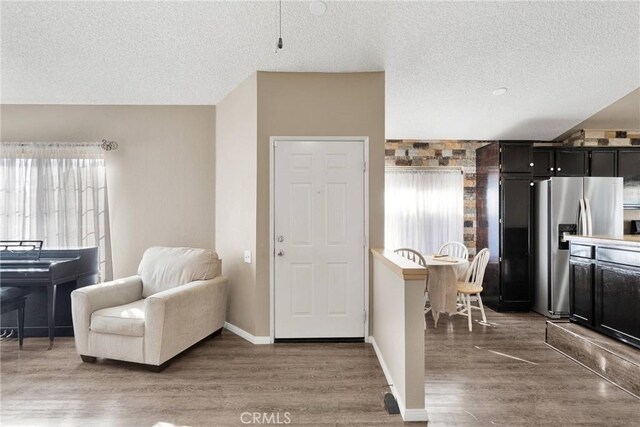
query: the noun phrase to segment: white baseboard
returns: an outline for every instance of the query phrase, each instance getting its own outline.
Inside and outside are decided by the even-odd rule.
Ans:
[[[252,342],[256,345],[261,345],[272,344],[271,337],[269,336],[254,336],[254,342]]]
[[[373,347],[379,362],[381,366],[388,385],[389,384],[392,391],[395,397],[396,393],[393,385],[393,381],[390,373],[379,348],[373,336],[369,336],[369,341]]]
[[[372,345],[381,366],[387,382],[392,393],[398,404],[403,421],[408,422],[421,422],[428,421],[428,415],[425,401],[425,408],[411,409],[407,409],[404,402],[398,394],[396,388],[391,384],[394,384],[391,374],[379,348],[373,336],[369,336],[368,340]]]
[[[233,333],[253,344],[256,345],[272,344],[270,336],[255,336],[251,334],[239,327],[229,323],[225,321],[224,328]]]
[[[403,419],[403,421],[408,422],[428,422],[428,414],[427,409],[405,409],[403,413],[402,408],[401,407],[401,412]]]

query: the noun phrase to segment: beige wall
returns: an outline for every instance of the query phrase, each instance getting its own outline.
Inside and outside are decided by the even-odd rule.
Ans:
[[[370,147],[369,167],[370,179],[370,247],[382,246],[384,239],[384,72],[343,74],[259,72],[251,76],[217,105],[216,158],[216,248],[225,261],[225,274],[231,278],[228,321],[254,335],[263,337],[270,335],[269,190],[269,137],[274,136],[368,136]],[[253,264],[244,264],[242,259],[245,248],[254,254]]]
[[[255,255],[256,249],[256,189],[257,175],[256,171],[257,155],[257,77],[253,74],[229,94],[217,105],[216,146],[216,248],[219,254],[224,260],[224,274],[230,279],[227,321],[255,335],[255,263],[247,264],[243,262],[243,250],[249,250]]]
[[[61,142],[98,141],[104,138],[117,141],[120,148],[106,154],[112,242],[114,277],[122,277],[135,273],[142,254],[147,247],[155,245],[208,247],[214,247],[214,170],[215,106],[103,106],[63,105],[2,105],[0,110],[1,122],[0,140],[5,141],[56,141]]]
[[[369,233],[370,247],[382,247],[384,243],[384,206],[385,72],[357,73],[285,73],[257,72],[258,110],[257,169],[257,227],[255,335],[268,336],[270,331],[269,272],[269,140],[271,136],[369,136],[369,208],[370,222]]]

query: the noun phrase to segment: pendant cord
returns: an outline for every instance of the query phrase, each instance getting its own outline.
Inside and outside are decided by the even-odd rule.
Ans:
[[[276,53],[283,48],[282,33],[282,0],[279,0],[279,37],[276,44],[276,49],[275,47],[274,53]]]
[[[280,0],[279,3],[279,33],[280,39],[282,36],[282,0]]]

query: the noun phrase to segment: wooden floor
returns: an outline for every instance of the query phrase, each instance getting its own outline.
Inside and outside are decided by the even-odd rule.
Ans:
[[[472,334],[466,328],[466,319],[459,316],[439,318],[438,329],[433,329],[433,321],[427,321],[425,362],[426,366],[426,392],[430,427],[435,426],[626,426],[638,425],[640,418],[640,401],[544,344],[546,317],[533,313],[496,313],[487,309],[487,319],[491,326],[484,326],[474,322]]]
[[[5,426],[165,426],[176,425],[209,426],[242,425],[241,416],[243,412],[279,413],[280,421],[292,420],[290,425],[393,425],[403,423],[399,415],[387,415],[382,406],[386,382],[371,346],[364,344],[285,344],[254,346],[225,330],[221,336],[204,342],[181,356],[163,373],[155,374],[126,363],[102,360],[95,364],[83,364],[75,353],[72,338],[57,339],[53,350],[46,351],[47,339],[29,338],[20,352],[15,341],[0,343],[0,425]],[[488,312],[490,326],[475,325],[470,334],[463,318],[441,318],[437,330],[429,320],[426,335],[426,392],[431,426],[609,425],[631,426],[640,418],[640,401],[544,345],[544,318],[535,314],[501,314]]]

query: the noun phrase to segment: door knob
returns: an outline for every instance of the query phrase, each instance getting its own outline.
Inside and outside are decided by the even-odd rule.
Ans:
[[[282,236],[278,236],[276,240],[278,241],[276,242],[282,242],[284,241],[284,237]]]
[[[531,167],[535,166],[534,165],[534,163],[532,162],[528,165]]]
[[[561,171],[561,168],[559,167],[558,166],[557,171]]]
[[[281,250],[278,252],[277,253],[278,256],[282,256],[284,255],[284,251]]]

